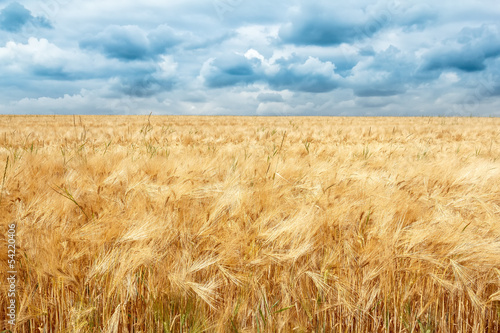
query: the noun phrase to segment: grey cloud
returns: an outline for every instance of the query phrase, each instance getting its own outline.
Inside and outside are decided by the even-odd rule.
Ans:
[[[355,95],[359,97],[364,97],[385,96],[392,96],[400,94],[405,92],[407,90],[403,87],[387,87],[367,86],[361,86],[363,87],[358,87],[354,88]]]
[[[284,42],[300,45],[312,45],[325,46],[338,45],[342,43],[349,43],[372,36],[382,27],[378,24],[370,24],[369,20],[361,10],[351,12],[350,15],[343,15],[335,10],[330,6],[319,6],[316,4],[309,4],[301,9],[300,14],[296,14],[292,21],[281,28],[279,35]]]
[[[44,17],[36,17],[31,14],[31,12],[22,5],[17,2],[12,2],[0,11],[0,29],[5,31],[12,32],[19,32],[25,25],[31,24],[36,27],[47,28],[52,28],[50,21]]]
[[[172,72],[168,73],[164,72],[161,66],[151,62],[131,68],[128,72],[124,71],[117,71],[113,77],[115,82],[112,87],[113,90],[117,91],[129,96],[144,98],[145,97],[150,97],[174,89],[178,82],[178,78]]]
[[[395,23],[403,27],[408,31],[414,29],[422,30],[430,24],[436,22],[439,18],[438,9],[432,7],[428,4],[423,3],[419,3],[403,10],[402,8],[400,14],[396,8],[395,15]]]
[[[392,96],[404,93],[409,87],[418,85],[422,82],[429,78],[419,77],[416,73],[418,65],[413,55],[406,54],[397,48],[391,45],[387,49],[376,54],[362,67],[363,70],[358,71],[355,76],[349,77],[346,86],[351,87],[357,97]]]
[[[359,50],[358,54],[361,56],[374,56],[376,53],[373,48],[372,46],[368,45],[369,46],[365,46]]]
[[[125,77],[120,79],[120,83],[115,88],[127,95],[137,97],[150,97],[162,92],[171,90],[175,84],[175,80],[160,80],[151,75],[146,76],[130,77]]]
[[[371,97],[359,98],[356,99],[356,104],[363,107],[372,108],[379,108],[384,107],[394,102],[391,98],[387,98],[386,96],[376,95],[375,97]]]
[[[277,93],[262,93],[257,96],[257,100],[260,102],[284,102],[283,96]]]
[[[331,78],[331,76],[315,73],[310,74],[298,73],[296,71],[285,69],[281,69],[277,75],[268,78],[268,82],[273,89],[281,90],[288,89],[293,91],[297,91],[313,93],[322,93],[329,92],[339,87],[339,82],[336,80]]]
[[[148,34],[147,36],[150,46],[151,51],[155,54],[159,54],[164,53],[169,49],[181,43],[185,36],[169,26],[164,24],[162,24]]]
[[[186,95],[183,99],[183,101],[187,102],[196,103],[206,103],[207,101],[207,96],[204,94],[200,92],[191,92],[187,94]]]
[[[148,55],[149,43],[146,35],[138,26],[110,26],[95,36],[87,38],[80,42],[80,47],[84,49],[92,49],[101,52],[107,56],[107,57],[125,60],[137,60],[143,59]]]
[[[265,67],[261,60],[255,58],[249,59],[242,56],[232,55],[234,56],[215,59],[210,65],[210,69],[203,74],[205,79],[206,85],[211,88],[217,88],[236,85],[245,85],[256,82],[260,82],[267,83],[272,89],[281,90],[288,89],[293,91],[297,91],[319,93],[335,90],[339,85],[338,79],[341,78],[335,74],[335,66],[330,62],[321,62],[319,59],[310,57],[307,59],[300,58],[282,59],[278,60],[274,66],[279,70],[271,72],[267,72]]]
[[[192,35],[185,39],[185,44],[184,48],[187,50],[194,50],[203,49],[216,46],[228,40],[228,39],[236,37],[238,35],[234,31],[230,31],[213,37],[204,38],[194,35]]]
[[[33,67],[32,72],[35,76],[54,80],[63,80],[61,81],[69,80],[73,80],[76,78],[75,77],[74,73],[70,73],[66,71],[63,67],[64,66],[49,67],[43,66],[35,66]]]
[[[425,56],[425,63],[422,70],[434,71],[432,70],[457,69],[466,72],[482,71],[486,68],[485,59],[500,57],[500,36],[498,26],[488,25],[484,25],[479,28],[464,28],[455,40],[449,40],[442,46],[432,50]]]
[[[204,73],[205,84],[211,88],[218,88],[236,85],[248,84],[254,82],[259,79],[259,75],[253,70],[256,63],[256,60],[250,60],[242,56],[232,54],[234,55],[229,55],[213,60],[208,66],[208,70]]]
[[[160,26],[148,33],[137,26],[118,26],[114,25],[108,27],[104,30],[93,37],[87,37],[80,42],[81,49],[97,50],[110,58],[114,58],[126,61],[139,60],[143,60],[154,57],[165,52],[169,49],[181,42],[181,34],[165,24]]]
[[[438,10],[427,4],[404,4],[398,1],[382,1],[374,4],[359,0],[354,6],[324,1],[318,2],[301,2],[300,10],[293,15],[290,22],[282,26],[279,34],[283,42],[298,45],[314,45],[326,47],[347,43],[351,44],[364,41],[371,38],[378,33],[384,30],[401,27],[404,31],[421,30],[439,19]]]

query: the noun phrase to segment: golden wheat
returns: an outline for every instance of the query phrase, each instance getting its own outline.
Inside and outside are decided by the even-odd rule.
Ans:
[[[0,167],[3,172],[0,205],[1,240],[5,246],[8,224],[17,223],[17,324],[14,328],[2,319],[5,328],[18,332],[458,332],[499,332],[500,324],[500,119],[484,118],[185,117],[163,116],[0,116]],[[6,283],[2,283],[0,318],[4,319],[8,300]],[[2,274],[8,271],[6,245],[0,252]]]

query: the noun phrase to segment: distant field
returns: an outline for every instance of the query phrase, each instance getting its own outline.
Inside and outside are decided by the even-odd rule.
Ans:
[[[2,280],[0,298],[0,319],[5,319],[9,302],[6,278],[8,269],[7,232],[11,224],[16,222],[17,324],[13,329],[6,320],[0,328],[21,332],[500,332],[500,118],[351,118],[317,117],[40,116],[0,116],[0,265]]]

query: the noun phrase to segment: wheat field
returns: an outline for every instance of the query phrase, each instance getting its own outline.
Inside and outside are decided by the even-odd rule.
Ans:
[[[5,315],[8,302],[6,282],[1,284],[0,315],[4,329],[16,332],[500,332],[500,118],[206,117],[156,116],[0,116],[0,219],[2,246],[0,257],[3,282],[7,271],[7,225],[17,224],[17,325],[9,326]]]

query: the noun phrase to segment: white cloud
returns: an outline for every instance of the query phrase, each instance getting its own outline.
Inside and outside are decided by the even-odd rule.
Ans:
[[[47,66],[59,65],[61,60],[67,61],[70,54],[57,47],[56,45],[49,43],[47,39],[39,39],[31,37],[26,44],[18,43],[10,41],[4,47],[0,48],[0,60],[1,62],[10,66],[20,67],[21,64],[33,64]]]
[[[155,75],[159,78],[171,78],[175,76],[177,72],[178,67],[178,63],[174,61],[173,56],[169,55],[164,55],[160,56],[160,61],[158,64],[160,71],[156,72]]]
[[[320,61],[318,58],[310,57],[302,64],[294,64],[290,65],[290,69],[295,70],[299,74],[304,75],[313,74],[317,74],[322,75],[328,77],[335,77],[334,73],[336,66],[329,61],[325,62]]]
[[[243,55],[248,59],[256,59],[260,60],[262,68],[265,74],[269,76],[275,75],[280,69],[280,66],[276,64],[274,59],[265,59],[265,57],[257,51],[254,49],[250,49]]]

